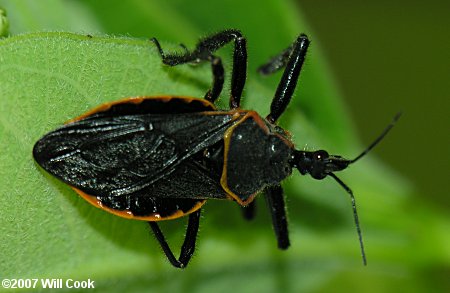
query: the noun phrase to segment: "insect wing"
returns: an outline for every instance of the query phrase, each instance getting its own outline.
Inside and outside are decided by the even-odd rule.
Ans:
[[[197,113],[170,115],[162,114],[140,115],[128,115],[112,117],[93,116],[64,126],[48,134],[36,143],[33,153],[36,160],[43,168],[66,183],[94,196],[144,195],[158,197],[181,197],[190,198],[199,196],[198,190],[188,183],[198,184],[198,178],[203,178],[202,182],[212,184],[208,173],[192,156],[222,139],[224,131],[232,121],[228,115],[202,115]],[[221,187],[216,183],[211,192]],[[170,188],[160,188],[170,183]]]

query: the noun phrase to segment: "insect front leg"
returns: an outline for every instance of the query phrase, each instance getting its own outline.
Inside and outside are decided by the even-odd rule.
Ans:
[[[277,185],[266,188],[265,192],[265,196],[272,218],[273,227],[277,238],[278,246],[281,249],[287,249],[290,245],[288,229],[287,224],[286,212],[284,200],[283,190],[281,186]]]
[[[172,265],[178,268],[185,268],[188,264],[195,250],[196,239],[199,227],[199,221],[201,212],[201,208],[189,215],[188,228],[187,226],[186,232],[185,239],[181,248],[180,257],[177,259],[174,255],[157,223],[155,222],[148,222],[163,251]]]
[[[218,98],[223,88],[224,72],[222,63],[220,58],[213,55],[215,51],[232,41],[235,41],[233,60],[233,68],[231,82],[231,88],[230,107],[234,109],[240,107],[240,101],[246,78],[247,62],[247,52],[246,41],[239,30],[229,29],[220,32],[200,40],[194,50],[190,51],[186,49],[184,53],[180,54],[165,54],[156,38],[151,39],[157,47],[162,58],[163,63],[170,66],[174,66],[187,63],[197,63],[205,61],[210,61],[213,74],[213,80],[211,88],[206,95],[206,99],[213,102]]]
[[[273,58],[267,63],[262,66],[257,70],[261,73],[265,75],[273,73],[285,66],[285,70],[280,81],[271,104],[270,113],[266,118],[270,123],[275,123],[285,110],[290,101],[296,87],[300,72],[305,59],[306,53],[310,42],[305,34],[300,34],[292,45]]]
[[[292,53],[295,42],[287,48],[282,51],[277,55],[273,57],[266,63],[260,66],[257,71],[262,75],[268,75],[272,74],[285,67],[289,58],[290,54]]]

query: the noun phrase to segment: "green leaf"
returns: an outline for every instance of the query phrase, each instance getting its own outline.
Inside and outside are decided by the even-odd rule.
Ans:
[[[0,2],[7,9],[13,34],[35,30],[68,30],[82,33],[42,32],[19,35],[0,40],[0,132],[0,229],[3,236],[0,246],[0,272],[2,278],[54,278],[93,279],[100,290],[114,292],[151,290],[156,291],[229,291],[231,286],[240,290],[268,292],[281,291],[304,292],[346,287],[349,283],[363,290],[399,283],[406,289],[417,290],[417,272],[424,261],[415,256],[415,250],[433,246],[427,237],[414,239],[410,211],[414,210],[424,219],[423,234],[447,244],[450,240],[438,237],[445,227],[429,231],[424,227],[435,218],[428,218],[428,209],[410,205],[410,186],[395,173],[368,157],[341,176],[356,194],[370,266],[362,267],[349,201],[344,191],[331,179],[319,182],[295,174],[284,183],[290,220],[291,248],[286,251],[277,251],[269,217],[262,200],[258,200],[258,217],[252,224],[242,221],[239,209],[234,202],[209,201],[204,209],[197,251],[189,267],[183,273],[171,267],[152,238],[145,223],[123,219],[96,209],[80,198],[68,187],[38,167],[31,155],[33,144],[44,134],[101,103],[133,96],[169,94],[202,97],[211,83],[210,66],[168,68],[163,66],[155,47],[146,39],[156,35],[167,50],[180,50],[177,44],[194,45],[199,36],[228,27],[238,27],[248,37],[250,70],[245,93],[244,106],[266,114],[279,77],[262,78],[253,73],[257,66],[290,44],[298,33],[311,31],[300,19],[292,3],[285,1],[248,1],[248,7],[236,0],[214,3],[215,14],[205,2],[103,1],[29,1],[23,5]],[[347,156],[355,156],[362,148],[355,137],[353,128],[317,46],[314,42],[315,36],[310,34],[313,42],[297,93],[280,124],[292,133],[298,147],[322,148]],[[161,225],[176,252],[182,240],[185,218]],[[230,49],[219,51],[230,70]],[[141,38],[108,36],[98,33],[125,34]],[[226,105],[228,96],[225,89],[219,104]],[[66,17],[54,17],[55,12]]]
[[[15,34],[28,32],[56,30],[63,31],[74,31],[81,32],[88,31],[91,33],[101,31],[101,28],[94,17],[86,7],[77,1],[59,0],[42,0],[38,1],[30,0],[0,0],[0,7],[8,12],[8,17],[12,25],[10,27],[10,33]]]

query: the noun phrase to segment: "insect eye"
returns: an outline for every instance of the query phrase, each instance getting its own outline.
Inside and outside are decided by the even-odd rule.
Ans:
[[[322,150],[321,150],[314,152],[314,159],[317,161],[322,161],[328,158],[329,156],[329,155],[326,151]]]

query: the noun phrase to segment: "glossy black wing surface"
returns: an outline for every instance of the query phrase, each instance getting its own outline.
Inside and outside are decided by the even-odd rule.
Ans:
[[[205,149],[220,143],[227,128],[234,123],[231,116],[221,112],[197,112],[177,113],[177,107],[170,113],[163,113],[170,108],[154,113],[138,107],[139,111],[118,109],[131,106],[126,103],[121,103],[104,112],[94,114],[83,119],[66,125],[46,135],[37,142],[33,151],[35,159],[44,169],[68,184],[75,187],[92,196],[130,198],[130,196],[162,198],[226,198],[219,181],[220,174],[216,174],[198,158]],[[152,101],[147,107],[152,109],[160,105],[160,101]],[[164,107],[170,106],[170,100]]]

